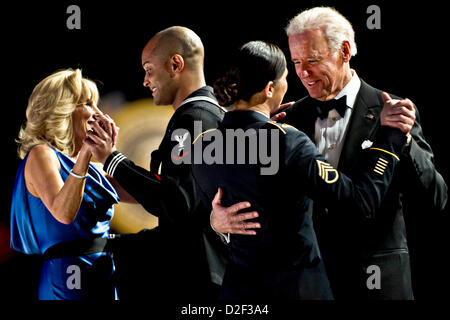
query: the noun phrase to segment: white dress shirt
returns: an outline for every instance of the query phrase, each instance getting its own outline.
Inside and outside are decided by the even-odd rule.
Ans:
[[[337,169],[348,125],[353,109],[354,104],[361,85],[361,81],[355,71],[352,68],[352,78],[347,84],[339,93],[335,98],[336,99],[346,96],[347,109],[344,117],[341,117],[335,109],[330,110],[327,118],[321,119],[318,117],[315,124],[315,136],[314,138],[317,149],[327,160],[331,164]]]

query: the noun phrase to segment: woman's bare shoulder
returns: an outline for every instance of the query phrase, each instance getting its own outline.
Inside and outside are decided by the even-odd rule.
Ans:
[[[49,146],[45,144],[40,144],[42,145],[37,145],[30,150],[27,162],[28,167],[42,168],[49,167],[55,167],[59,168],[60,167],[58,158],[55,151]]]

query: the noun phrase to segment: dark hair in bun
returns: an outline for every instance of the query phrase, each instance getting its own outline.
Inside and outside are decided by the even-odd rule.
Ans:
[[[269,81],[277,82],[283,74],[286,68],[286,59],[281,49],[276,45],[262,41],[252,41],[241,46],[236,54],[235,54],[231,68],[221,77],[215,81],[214,86],[215,93],[220,105],[225,106],[229,106],[239,100],[249,101],[254,94],[264,89]]]

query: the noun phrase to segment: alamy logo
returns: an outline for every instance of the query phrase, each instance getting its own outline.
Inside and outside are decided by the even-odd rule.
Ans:
[[[69,265],[66,270],[66,273],[69,274],[68,279],[67,277],[66,284],[67,288],[71,290],[76,289],[81,289],[81,270],[79,266],[75,265]]]
[[[66,23],[66,25],[69,30],[73,30],[75,29],[80,30],[81,28],[81,10],[79,6],[77,5],[71,5],[67,7],[66,13],[71,15],[67,18]]]
[[[371,30],[377,29],[381,29],[381,10],[379,6],[377,5],[370,5],[369,7],[368,5],[366,12],[371,15],[367,18],[366,24],[368,29]]]
[[[240,129],[226,129],[224,133],[218,130],[212,129],[202,132],[202,121],[194,121],[194,131],[195,141],[192,141],[188,130],[184,129],[175,129],[171,136],[171,141],[176,141],[179,143],[172,149],[171,156],[174,164],[240,164],[262,164],[260,171],[261,175],[273,175],[277,173],[279,169],[279,129],[266,129],[262,128],[257,130],[252,128],[246,130]],[[203,142],[210,142],[203,149]]]
[[[371,275],[367,278],[366,284],[368,289],[371,290],[377,289],[381,289],[381,270],[379,266],[377,265],[371,265],[367,267],[366,273]]]

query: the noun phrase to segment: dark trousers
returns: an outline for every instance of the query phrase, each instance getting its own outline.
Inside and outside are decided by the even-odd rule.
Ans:
[[[267,271],[248,268],[243,268],[230,263],[227,268],[224,279],[219,299],[223,301],[284,301],[307,300],[332,300],[333,298],[323,263],[321,260],[317,265],[305,267],[298,267],[293,270],[271,270]]]
[[[120,300],[170,301],[174,302],[197,301],[217,301],[218,290],[217,286],[210,282],[208,266],[204,252],[201,234],[197,235],[191,231],[188,235],[184,231],[173,229],[162,229],[158,227],[153,229],[147,229],[135,234],[121,235],[114,246],[113,254],[116,265],[117,285]]]

